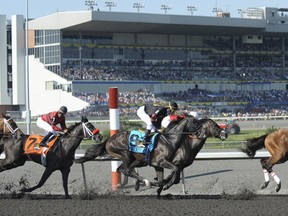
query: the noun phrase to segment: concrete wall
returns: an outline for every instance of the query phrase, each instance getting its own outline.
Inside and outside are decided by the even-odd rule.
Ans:
[[[24,17],[21,15],[16,15],[12,16],[12,63],[13,95],[13,105],[21,105],[25,104],[25,40]]]
[[[11,97],[8,96],[7,87],[7,39],[6,16],[4,15],[0,15],[0,78],[1,76],[0,83],[0,105],[4,105],[12,103],[11,102]]]
[[[38,62],[37,59],[34,59],[34,56],[29,56],[29,84],[30,100],[31,116],[35,116],[57,110],[64,105],[68,107],[68,111],[76,111],[82,109],[90,105],[84,101],[72,96],[73,93],[62,90],[63,89],[46,90],[47,81],[54,81],[59,84],[66,85],[71,83],[63,78],[45,69],[42,63]],[[24,106],[22,111],[25,110]]]

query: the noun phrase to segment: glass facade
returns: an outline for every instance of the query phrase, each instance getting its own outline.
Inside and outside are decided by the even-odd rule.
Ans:
[[[61,31],[59,30],[36,30],[35,33],[35,58],[37,58],[44,64],[46,68],[51,70],[51,68],[54,73],[61,75],[60,73],[61,51],[60,40],[61,42]]]

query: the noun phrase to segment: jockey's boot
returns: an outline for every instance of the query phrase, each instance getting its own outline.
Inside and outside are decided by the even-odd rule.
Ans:
[[[150,137],[149,136],[151,132],[151,130],[146,130],[145,137],[143,141],[143,143],[145,146],[149,145],[150,141]]]
[[[54,134],[52,132],[48,132],[40,143],[39,146],[44,147],[48,147],[47,143],[46,143],[50,137],[50,136]]]
[[[146,130],[146,132],[144,136],[143,142],[138,144],[138,148],[139,147],[145,148],[148,144],[149,146],[149,137],[148,137],[151,131],[152,130]]]

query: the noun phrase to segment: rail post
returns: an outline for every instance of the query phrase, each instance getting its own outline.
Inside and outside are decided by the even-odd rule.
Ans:
[[[109,107],[110,127],[110,137],[119,132],[119,116],[118,97],[118,88],[116,87],[113,87],[109,88]],[[111,161],[112,177],[112,190],[115,191],[118,189],[119,184],[121,184],[121,173],[119,172],[117,172],[117,168],[120,166],[121,162],[119,161]]]

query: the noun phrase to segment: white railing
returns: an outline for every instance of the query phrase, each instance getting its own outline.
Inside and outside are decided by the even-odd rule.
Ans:
[[[270,156],[269,152],[265,151],[258,151],[254,157],[253,158],[249,158],[247,155],[242,152],[199,152],[196,157],[195,160],[228,160],[245,159],[257,159],[270,157]],[[81,165],[82,171],[84,187],[87,194],[88,191],[85,169],[84,163],[82,163]],[[184,169],[181,174],[182,178],[182,190],[183,194],[187,194],[185,182],[185,178]],[[114,159],[109,159],[101,158],[97,159],[97,158],[91,161],[99,161],[97,162],[104,161],[111,161]],[[84,156],[84,154],[75,154],[75,158],[77,159]],[[0,158],[0,159],[4,159],[6,155],[2,154],[1,153]],[[119,159],[115,159],[113,160],[117,160]]]

